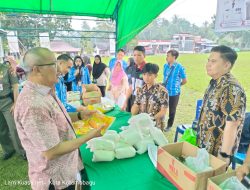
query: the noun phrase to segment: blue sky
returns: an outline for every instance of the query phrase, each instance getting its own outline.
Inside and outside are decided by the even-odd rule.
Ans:
[[[192,23],[196,24],[196,25],[200,26],[206,21],[211,22],[211,17],[216,14],[217,2],[217,0],[177,0],[161,14],[160,17],[163,17],[169,20],[175,15],[184,18]]]

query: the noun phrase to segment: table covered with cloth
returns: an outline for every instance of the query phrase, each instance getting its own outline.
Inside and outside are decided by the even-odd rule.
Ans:
[[[147,152],[141,155],[137,154],[134,158],[122,159],[121,160],[115,159],[110,162],[92,162],[92,158],[93,154],[89,149],[86,149],[86,143],[80,147],[81,155],[83,159],[84,166],[86,170],[89,180],[94,183],[91,187],[92,190],[150,190],[154,189],[161,190],[173,190],[177,188],[168,181],[165,177],[161,175],[153,165],[147,153]],[[115,130],[120,133],[120,126],[128,126],[128,121],[131,116],[131,114],[127,112],[122,112],[117,106],[114,110],[106,114],[110,116],[116,117],[115,121],[109,129]]]

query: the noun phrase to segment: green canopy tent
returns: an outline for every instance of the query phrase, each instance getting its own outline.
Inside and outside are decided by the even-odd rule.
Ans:
[[[0,1],[0,12],[15,12],[24,13],[47,14],[61,15],[76,16],[86,16],[102,18],[108,18],[116,21],[116,47],[117,49],[122,47],[132,39],[137,34],[144,28],[163,11],[175,1],[173,0],[10,0],[8,1]]]

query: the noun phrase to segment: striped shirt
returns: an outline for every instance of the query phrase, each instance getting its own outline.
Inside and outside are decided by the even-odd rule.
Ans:
[[[186,79],[186,75],[184,67],[179,63],[175,62],[170,68],[170,66],[167,62],[164,66],[163,75],[164,76],[163,83],[165,83],[168,76],[168,80],[166,86],[165,86],[168,91],[170,97],[171,96],[175,96],[180,94],[181,90],[181,83],[183,79]],[[173,69],[172,73],[171,70],[171,69]]]

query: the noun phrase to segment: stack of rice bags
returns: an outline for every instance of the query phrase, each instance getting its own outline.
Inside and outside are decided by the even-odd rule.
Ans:
[[[109,130],[101,137],[94,138],[87,142],[87,148],[90,148],[90,151],[93,152],[93,156],[92,160],[93,162],[106,161],[112,161],[114,158],[121,159],[133,157],[137,154],[135,153],[141,154],[145,153],[149,144],[157,144],[160,146],[165,146],[168,142],[166,138],[160,129],[156,128],[154,123],[149,115],[145,113],[143,113],[132,117],[128,122],[129,126],[120,128],[123,130],[119,134],[113,130]]]
[[[75,101],[79,101],[80,99],[80,92],[76,91],[77,92],[72,91],[68,91],[67,94],[67,100],[68,102]]]
[[[81,105],[80,98],[80,92],[76,91],[78,92],[69,91],[68,93],[67,91],[67,100],[69,104],[75,107],[77,107]]]

